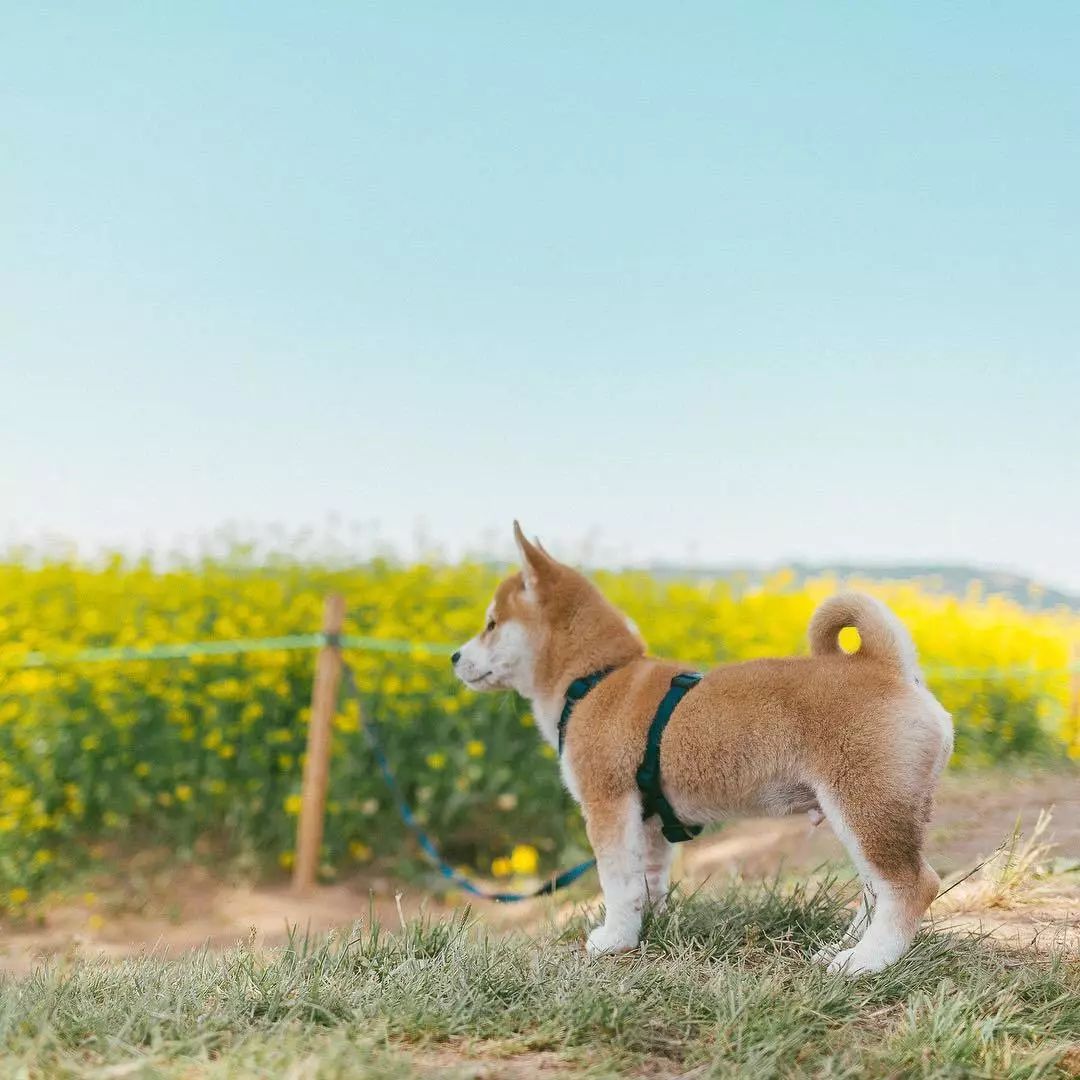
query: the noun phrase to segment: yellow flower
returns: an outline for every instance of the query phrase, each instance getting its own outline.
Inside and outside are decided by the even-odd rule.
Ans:
[[[349,851],[354,859],[361,862],[365,862],[371,859],[373,853],[371,848],[366,844],[358,840],[350,841],[349,847]]]
[[[535,723],[534,716],[530,713],[526,713],[521,716],[520,721],[522,727],[529,728],[533,727]]]
[[[294,852],[289,850],[280,853],[278,857],[278,863],[282,868],[287,870],[293,867],[295,859]]]
[[[10,905],[14,907],[18,907],[26,903],[29,898],[29,891],[21,885],[9,890],[8,897]]]
[[[143,778],[147,776],[151,770],[151,765],[143,760],[135,765],[133,771],[136,776]]]
[[[549,759],[555,759],[557,755],[555,749],[549,744],[543,743],[540,748],[541,755]]]
[[[504,857],[498,857],[492,861],[491,870],[494,877],[501,878],[509,877],[513,872],[513,868],[511,859]]]
[[[46,849],[40,849],[33,855],[33,863],[37,866],[43,866],[49,864],[54,860],[54,853]]]
[[[346,713],[339,713],[334,717],[333,724],[336,730],[344,734],[356,733],[359,729],[359,717]]]
[[[446,754],[439,752],[435,752],[427,755],[425,759],[427,764],[430,769],[438,771],[444,768],[447,762]]]
[[[284,802],[284,809],[288,815],[295,816],[300,813],[303,803],[302,797],[298,794],[292,794],[287,797]]]
[[[21,807],[27,805],[30,801],[32,794],[31,790],[26,787],[15,787],[5,793],[4,800],[10,807]]]
[[[479,758],[484,756],[486,748],[484,743],[479,740],[471,740],[466,745],[466,751],[469,757],[474,758]]]
[[[100,738],[96,735],[86,735],[81,740],[81,748],[85,751],[92,751],[96,749],[100,746]]]
[[[530,845],[516,845],[511,852],[510,860],[514,873],[524,876],[535,874],[538,867],[538,851]]]
[[[175,789],[175,793],[176,797],[180,802],[185,803],[189,801],[192,797],[193,792],[191,786],[187,784],[180,784]]]

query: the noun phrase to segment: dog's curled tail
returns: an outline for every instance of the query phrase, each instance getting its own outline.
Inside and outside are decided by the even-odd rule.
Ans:
[[[913,641],[903,624],[883,602],[862,593],[849,592],[838,594],[824,601],[814,612],[809,627],[810,652],[816,656],[841,653],[838,636],[843,628],[853,626],[858,630],[861,644],[855,655],[890,667],[906,680],[916,683],[923,682]]]

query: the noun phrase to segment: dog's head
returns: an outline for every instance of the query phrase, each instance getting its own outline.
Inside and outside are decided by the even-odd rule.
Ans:
[[[616,666],[644,653],[644,645],[631,623],[606,601],[595,586],[582,574],[552,558],[539,542],[530,543],[515,520],[514,535],[523,568],[500,583],[487,610],[483,629],[456,652],[452,659],[456,675],[472,690],[514,690],[528,697],[549,694],[567,674],[570,679],[605,666]]]

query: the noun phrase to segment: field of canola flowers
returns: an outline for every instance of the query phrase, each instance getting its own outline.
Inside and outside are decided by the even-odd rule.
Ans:
[[[365,651],[347,655],[387,738],[387,751],[411,800],[458,863],[497,877],[532,874],[585,850],[579,815],[562,792],[550,748],[541,744],[526,706],[511,695],[476,696],[455,683],[446,660],[423,643],[460,643],[476,631],[499,573],[484,564],[399,566],[380,561],[345,569],[278,559],[256,566],[233,560],[207,561],[166,571],[116,558],[104,566],[10,561],[0,565],[0,906],[16,913],[29,909],[88,853],[160,844],[183,853],[200,844],[263,868],[291,866],[314,654],[284,651],[166,661],[19,667],[31,651],[61,656],[82,648],[276,636],[317,631],[326,592],[340,590],[349,603],[346,632],[417,643],[406,654]],[[932,687],[955,718],[958,736],[954,765],[971,766],[1026,755],[1080,759],[1080,733],[1068,715],[1070,647],[1080,636],[1080,618],[1065,611],[1035,614],[1001,598],[973,595],[959,600],[908,584],[875,587],[905,621],[915,638]],[[595,575],[607,595],[637,621],[654,653],[702,664],[802,651],[811,610],[838,585],[827,578],[797,586],[782,572],[757,587],[722,581],[660,581],[638,571]],[[323,874],[329,877],[373,860],[392,865],[415,858],[359,734],[360,712],[350,704],[336,716]]]

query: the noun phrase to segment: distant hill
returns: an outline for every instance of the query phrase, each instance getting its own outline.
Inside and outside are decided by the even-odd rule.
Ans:
[[[729,566],[695,566],[656,562],[648,570],[658,577],[689,577],[744,580],[749,584],[756,584],[782,568],[794,572],[795,582],[830,574],[841,579],[860,578],[878,581],[915,581],[928,590],[963,597],[973,585],[980,585],[984,594],[1002,595],[1032,610],[1047,610],[1062,606],[1080,611],[1080,597],[1045,585],[1027,576],[999,570],[987,570],[964,565],[902,564],[893,565],[839,564],[812,564],[795,562],[771,567]]]

